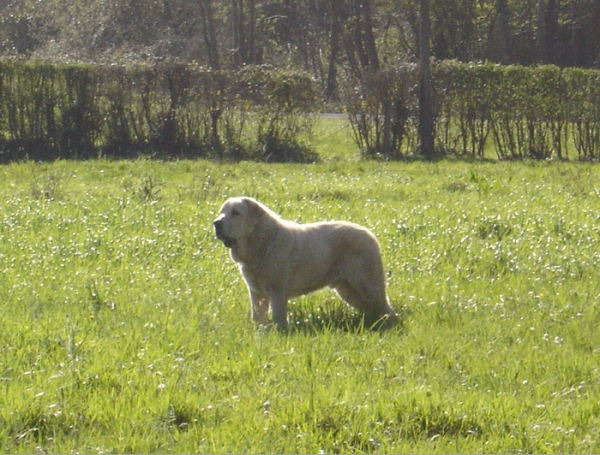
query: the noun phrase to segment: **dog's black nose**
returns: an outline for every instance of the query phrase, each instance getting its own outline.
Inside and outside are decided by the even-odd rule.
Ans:
[[[213,224],[214,224],[215,231],[218,237],[221,234],[222,230],[222,224],[223,224],[221,219],[216,219],[218,220],[215,220]]]

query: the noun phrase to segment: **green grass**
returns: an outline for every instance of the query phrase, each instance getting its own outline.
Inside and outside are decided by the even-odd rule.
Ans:
[[[343,147],[332,141],[330,160],[316,165],[217,164],[206,162],[101,161],[12,164],[0,167],[0,448],[4,452],[241,452],[245,453],[392,452],[598,452],[600,448],[600,279],[600,168],[588,163],[376,163],[343,159]],[[247,290],[224,246],[214,239],[211,223],[225,197],[243,194],[257,197],[285,217],[305,222],[326,219],[346,219],[369,226],[380,239],[392,302],[403,318],[400,327],[380,333],[361,330],[356,314],[328,290],[295,300],[289,305],[294,329],[288,334],[257,327],[250,320]]]

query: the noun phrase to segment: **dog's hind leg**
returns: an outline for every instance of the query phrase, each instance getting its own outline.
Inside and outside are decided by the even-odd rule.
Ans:
[[[388,318],[394,322],[397,316],[389,303],[384,289],[372,289],[363,283],[362,286],[356,286],[346,281],[336,285],[335,289],[342,299],[357,309],[365,313],[365,318],[367,325],[371,326],[383,318]]]
[[[336,284],[334,288],[341,298],[349,304],[355,308],[363,312],[367,311],[369,306],[364,300],[363,298],[349,282],[343,281],[343,282]]]

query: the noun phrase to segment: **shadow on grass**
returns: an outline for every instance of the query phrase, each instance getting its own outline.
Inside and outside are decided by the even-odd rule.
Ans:
[[[392,330],[402,332],[404,331],[404,321],[408,311],[404,308],[399,309],[397,321],[380,320],[373,324],[366,321],[363,314],[340,301],[326,301],[321,305],[312,305],[293,303],[288,307],[288,325],[287,334],[301,333],[316,334],[331,331],[336,331],[348,333],[385,332]]]

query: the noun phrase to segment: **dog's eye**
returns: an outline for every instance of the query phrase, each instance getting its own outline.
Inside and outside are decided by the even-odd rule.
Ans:
[[[240,214],[241,213],[236,210],[233,210],[232,212],[232,216],[239,216]]]

